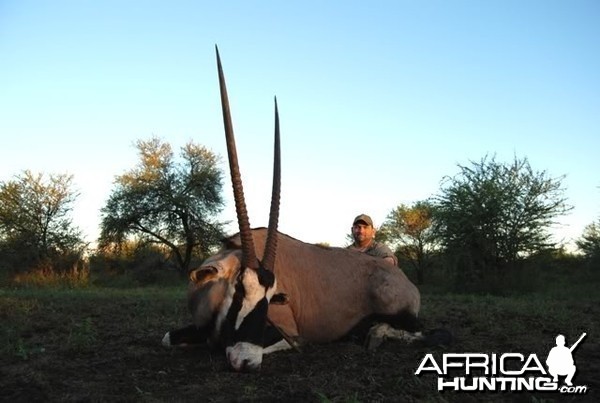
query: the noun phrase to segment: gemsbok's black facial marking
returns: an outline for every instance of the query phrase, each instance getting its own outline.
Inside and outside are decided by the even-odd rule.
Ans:
[[[225,346],[230,346],[238,342],[246,342],[258,345],[262,345],[262,338],[263,332],[266,322],[266,317],[269,303],[268,292],[275,284],[275,278],[273,273],[260,266],[255,272],[258,284],[249,285],[244,283],[244,274],[250,274],[243,272],[237,278],[231,303],[224,321],[221,333]],[[246,301],[247,293],[247,289],[256,295],[250,296],[255,300],[251,301]],[[245,301],[249,305],[255,305],[243,313],[243,309]]]
[[[261,265],[257,270],[258,280],[259,280],[259,284],[265,288],[265,292],[269,289],[273,287],[275,283],[275,278],[274,273],[266,269]]]
[[[236,341],[235,333],[236,331],[235,327],[237,319],[242,307],[245,295],[245,291],[240,279],[241,275],[237,279],[235,286],[235,290],[232,297],[232,301],[230,305],[224,320],[221,326],[220,336],[224,347],[232,346]]]
[[[236,329],[235,336],[236,342],[244,342],[253,344],[262,347],[263,343],[263,339],[266,322],[266,317],[268,309],[268,300],[264,298],[258,302],[246,317],[242,319],[241,323],[238,329]]]

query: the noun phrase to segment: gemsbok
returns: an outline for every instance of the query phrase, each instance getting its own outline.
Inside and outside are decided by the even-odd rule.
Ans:
[[[190,272],[188,299],[193,325],[169,332],[163,337],[163,345],[175,345],[209,341],[224,348],[230,366],[237,371],[260,370],[263,354],[299,346],[303,343],[322,343],[337,340],[354,332],[366,334],[366,346],[373,350],[386,338],[402,339],[408,342],[427,339],[419,332],[417,316],[420,306],[420,294],[416,287],[399,268],[381,259],[348,249],[313,245],[298,240],[277,231],[279,211],[281,172],[279,115],[275,99],[275,124],[273,184],[268,228],[251,229],[245,203],[226,86],[219,53],[216,49],[224,125],[232,184],[239,228],[239,233],[224,240],[220,251]],[[427,337],[444,341],[444,335],[434,334]]]

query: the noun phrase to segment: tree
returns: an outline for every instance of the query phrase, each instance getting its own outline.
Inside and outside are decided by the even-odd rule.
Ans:
[[[590,224],[585,227],[582,235],[580,239],[576,241],[577,246],[584,254],[587,258],[592,260],[596,259],[600,259],[600,218],[598,221]]]
[[[191,142],[182,147],[179,160],[175,159],[170,145],[156,138],[145,141],[140,140],[136,144],[139,153],[140,161],[135,168],[116,178],[115,187],[102,211],[100,243],[101,247],[111,243],[119,243],[131,236],[139,236],[149,241],[166,245],[172,253],[180,273],[184,274],[188,272],[194,256],[203,257],[223,238],[223,224],[216,221],[215,217],[222,209],[224,203],[222,197],[222,183],[223,173],[218,167],[218,157],[208,149]]]
[[[51,174],[47,178],[42,174],[35,174],[27,170],[12,180],[0,183],[0,244],[2,248],[3,259],[15,271],[34,268],[42,264],[49,264],[50,268],[57,269],[67,256],[76,260],[80,259],[86,245],[82,239],[81,231],[73,226],[70,214],[78,194],[72,190],[72,175],[60,174]]]
[[[479,273],[514,266],[520,257],[554,246],[548,231],[557,217],[564,214],[572,208],[566,204],[561,183],[564,177],[552,178],[545,172],[537,172],[532,169],[527,159],[519,159],[515,157],[512,163],[500,163],[486,156],[479,162],[472,162],[470,166],[459,166],[460,171],[456,176],[445,178],[440,194],[435,197],[437,230],[444,247],[464,269]]]
[[[409,261],[415,269],[417,273],[417,280],[418,284],[422,284],[424,280],[424,271],[426,264],[426,258],[435,246],[435,238],[432,229],[432,205],[426,201],[419,201],[409,207],[405,205],[400,205],[390,212],[378,233],[381,239],[394,246],[397,253]]]

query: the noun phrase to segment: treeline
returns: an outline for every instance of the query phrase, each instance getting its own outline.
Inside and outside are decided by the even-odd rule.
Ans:
[[[535,171],[526,159],[515,158],[509,163],[498,162],[495,158],[486,156],[480,161],[458,166],[459,171],[455,176],[444,178],[438,194],[409,206],[400,205],[388,215],[377,236],[393,246],[400,260],[416,273],[417,283],[424,284],[427,271],[443,273],[444,280],[452,289],[496,292],[500,289],[507,289],[507,282],[513,281],[512,288],[527,287],[524,281],[532,281],[538,268],[555,266],[558,261],[563,266],[600,269],[600,221],[588,225],[576,243],[579,249],[577,254],[568,254],[562,245],[557,245],[550,232],[553,224],[572,209],[564,196],[563,177],[552,178],[544,171]],[[523,277],[528,272],[531,278]]]
[[[112,191],[101,211],[100,236],[94,249],[84,242],[81,232],[72,221],[73,204],[79,194],[73,190],[71,175],[42,174],[25,171],[0,184],[0,270],[8,278],[31,272],[63,273],[87,271],[97,275],[130,278],[141,283],[164,281],[164,273],[171,272],[185,277],[191,267],[216,249],[224,233],[224,223],[217,219],[223,207],[223,173],[218,167],[219,157],[204,147],[191,142],[182,147],[176,156],[169,144],[157,138],[136,143],[139,159],[133,168],[116,177]],[[414,274],[416,282],[425,283],[441,276],[443,281],[463,288],[478,287],[484,282],[496,281],[508,273],[513,273],[542,256],[565,256],[564,250],[553,242],[549,231],[553,223],[571,209],[564,196],[563,177],[552,178],[544,171],[534,171],[526,159],[515,158],[510,163],[499,162],[487,156],[480,161],[458,166],[458,174],[444,178],[438,194],[408,206],[401,205],[391,211],[376,235],[395,249],[404,269]],[[600,220],[588,225],[577,242],[580,254],[567,255],[581,266],[600,268]]]

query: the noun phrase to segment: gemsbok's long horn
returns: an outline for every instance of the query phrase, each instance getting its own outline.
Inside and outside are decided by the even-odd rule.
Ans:
[[[275,119],[274,150],[273,179],[271,201],[268,231],[263,259],[263,267],[268,270],[273,271],[274,267],[277,245],[277,230],[279,214],[281,183],[281,168],[280,145],[280,136],[279,119],[277,103],[277,99],[275,97]]]
[[[257,259],[246,207],[241,176],[238,163],[237,154],[227,92],[223,71],[219,54],[218,47],[215,46],[216,52],[223,117],[229,163],[235,203],[242,247],[242,268],[258,269],[259,264]]]

